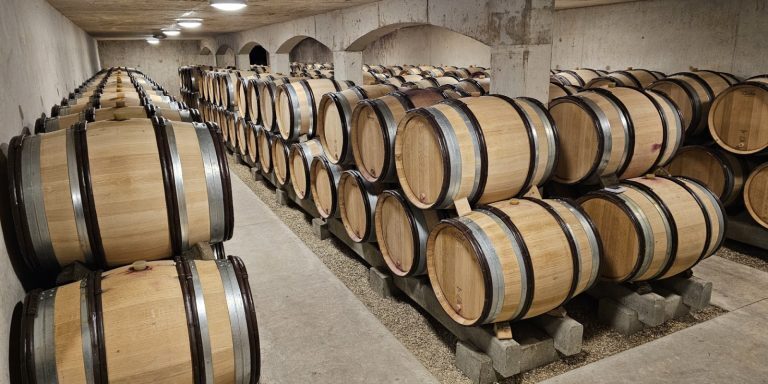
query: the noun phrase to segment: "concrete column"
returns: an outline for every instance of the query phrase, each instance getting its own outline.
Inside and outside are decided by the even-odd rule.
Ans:
[[[351,80],[357,85],[363,85],[362,64],[362,51],[333,51],[334,76],[336,80]]]
[[[548,99],[548,83],[552,52],[552,29],[554,14],[554,0],[491,0],[489,4],[490,15],[492,92],[514,97],[525,96],[537,98],[545,103]]]
[[[246,70],[250,69],[250,55],[248,54],[240,54],[236,55],[236,67],[241,70]]]
[[[287,76],[290,72],[290,63],[289,54],[285,53],[276,53],[270,54],[270,58],[269,60],[272,73],[281,73]]]

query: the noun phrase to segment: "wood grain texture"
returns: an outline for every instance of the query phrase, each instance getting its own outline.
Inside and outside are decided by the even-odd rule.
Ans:
[[[747,82],[730,87],[717,97],[713,103],[708,116],[709,130],[716,142],[725,149],[736,154],[751,154],[763,151],[768,147],[768,130],[764,129],[768,121],[768,78],[763,77],[752,79]]]

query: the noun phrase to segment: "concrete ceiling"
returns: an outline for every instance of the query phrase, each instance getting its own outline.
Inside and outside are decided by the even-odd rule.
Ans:
[[[373,2],[377,0],[248,0],[249,7],[237,12],[222,12],[208,5],[208,0],[47,0],[51,5],[76,24],[92,35],[98,38],[129,38],[146,37],[158,32],[163,28],[172,26],[175,19],[183,17],[204,18],[203,26],[197,29],[184,31],[181,37],[192,38],[239,31],[298,18]],[[556,9],[576,8],[637,0],[556,0]]]

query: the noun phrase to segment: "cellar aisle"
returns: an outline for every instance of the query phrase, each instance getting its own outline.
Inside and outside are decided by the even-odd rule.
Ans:
[[[240,256],[246,264],[258,316],[262,358],[262,383],[331,383],[354,382],[389,383],[438,383],[435,379],[418,361],[376,318],[292,231],[265,205],[261,202],[239,178],[232,175],[232,185],[236,226],[233,239],[225,243],[227,254]]]

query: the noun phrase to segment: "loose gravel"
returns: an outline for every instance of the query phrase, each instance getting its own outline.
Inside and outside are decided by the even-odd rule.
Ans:
[[[404,298],[400,300],[384,298],[373,292],[368,283],[368,266],[343,244],[334,238],[319,241],[312,229],[311,218],[295,207],[288,207],[277,204],[274,188],[263,182],[254,180],[248,167],[238,163],[233,156],[228,155],[230,169],[278,216],[369,309],[382,323],[441,383],[462,384],[471,382],[454,365],[456,338],[415,304]],[[502,381],[500,383],[535,383],[650,341],[720,315],[727,311],[711,306],[701,311],[630,336],[625,336],[606,327],[596,319],[596,301],[582,294],[565,306],[569,315],[584,325],[583,349],[581,353]],[[725,258],[753,258],[729,249],[719,252]],[[768,263],[763,260],[763,267],[768,267]]]
[[[768,253],[764,250],[738,242],[727,240],[717,253],[717,255],[726,259],[766,272],[768,272]]]

